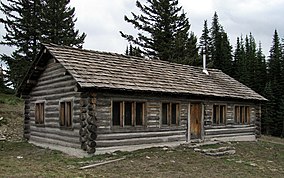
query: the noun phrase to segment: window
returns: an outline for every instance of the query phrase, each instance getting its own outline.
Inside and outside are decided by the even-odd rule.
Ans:
[[[225,124],[226,122],[226,106],[224,105],[213,105],[213,124]]]
[[[179,115],[179,104],[175,103],[162,103],[162,125],[178,125]]]
[[[114,101],[112,107],[112,122],[113,126],[142,126],[144,122],[144,103],[142,102],[136,102],[124,101],[126,102],[118,101]]]
[[[60,126],[62,127],[66,127],[68,128],[72,126],[72,106],[71,102],[60,102]]]
[[[235,123],[240,124],[249,124],[250,122],[250,110],[249,106],[235,106],[235,116],[234,114]]]
[[[36,103],[35,108],[35,124],[44,124],[44,103]]]

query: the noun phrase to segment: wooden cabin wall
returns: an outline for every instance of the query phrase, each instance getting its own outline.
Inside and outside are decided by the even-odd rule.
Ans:
[[[139,95],[126,95],[111,93],[104,93],[100,92],[102,93],[97,93],[96,106],[97,134],[96,145],[97,143],[97,148],[108,147],[131,145],[143,144],[160,143],[164,142],[185,141],[186,137],[187,119],[188,113],[188,103],[182,99],[178,98],[159,97],[155,97]],[[112,101],[124,101],[141,102],[145,103],[144,111],[145,115],[144,126],[127,126],[123,127],[119,126],[112,126]],[[172,102],[179,103],[180,107],[180,118],[178,126],[161,126],[161,108],[162,102]]]
[[[260,106],[253,103],[240,102],[222,101],[207,101],[203,103],[205,107],[204,112],[204,133],[203,138],[206,140],[212,139],[231,140],[231,141],[236,140],[251,140],[255,139],[256,133],[256,124],[257,120],[260,120]],[[250,123],[248,124],[239,124],[235,123],[235,106],[248,106],[250,109]],[[226,119],[225,124],[220,124],[218,125],[213,123],[213,106],[216,105],[225,105],[226,107]]]
[[[25,101],[26,107],[25,111],[29,112],[29,119],[25,119],[26,125],[30,125],[25,127],[29,129],[29,139],[31,142],[52,144],[57,145],[71,147],[76,148],[80,148],[81,144],[79,139],[80,119],[80,109],[81,93],[76,91],[76,83],[72,76],[71,76],[61,64],[52,59],[49,60],[46,68],[39,78],[36,85],[30,93],[29,98]],[[64,128],[60,126],[59,119],[59,108],[60,102],[65,100],[71,101],[72,105],[72,126],[69,128]],[[44,124],[35,124],[35,106],[37,102],[44,102]]]

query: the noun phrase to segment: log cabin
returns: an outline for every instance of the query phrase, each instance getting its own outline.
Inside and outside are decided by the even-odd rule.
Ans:
[[[101,153],[118,150],[122,150],[183,143],[195,141],[221,140],[226,141],[253,141],[260,134],[261,104],[266,99],[246,86],[219,70],[196,67],[163,61],[155,59],[148,59],[112,53],[94,51],[50,44],[43,44],[38,56],[34,61],[17,92],[24,100],[24,137],[34,144],[66,148],[73,148],[88,154]]]

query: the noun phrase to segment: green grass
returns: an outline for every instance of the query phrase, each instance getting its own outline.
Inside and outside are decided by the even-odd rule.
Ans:
[[[19,98],[13,95],[9,94],[0,93],[0,104],[15,105],[21,104],[23,102],[22,99]]]
[[[91,158],[76,158],[61,153],[57,151],[53,151],[36,147],[25,142],[0,142],[0,177],[95,177],[187,177],[284,177],[284,146],[280,144],[274,144],[263,141],[258,142],[249,142],[231,143],[236,149],[236,154],[231,156],[217,157],[206,156],[200,153],[196,153],[192,149],[184,147],[180,147],[173,149],[164,150],[161,148],[154,148],[130,152],[117,152],[113,155],[109,154],[96,156]],[[80,170],[79,167],[107,160],[120,158],[123,157],[127,159],[85,170]]]

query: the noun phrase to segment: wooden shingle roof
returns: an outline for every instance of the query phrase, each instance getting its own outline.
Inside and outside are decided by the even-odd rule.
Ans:
[[[92,88],[115,89],[139,91],[164,92],[168,93],[185,94],[199,95],[219,97],[254,100],[266,100],[266,99],[246,86],[220,71],[216,69],[208,69],[209,76],[202,72],[202,68],[179,64],[158,60],[153,60],[128,56],[113,53],[109,53],[86,50],[49,44],[44,44],[45,47],[53,57],[61,63],[75,79],[81,88]]]

